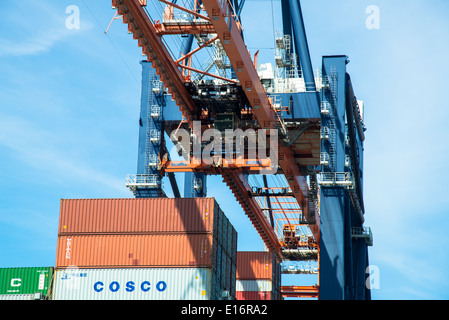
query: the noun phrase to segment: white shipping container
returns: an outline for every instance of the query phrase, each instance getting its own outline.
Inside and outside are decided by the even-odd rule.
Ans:
[[[56,270],[54,282],[53,295],[53,300],[210,300],[212,291],[211,282],[212,270],[205,268],[146,268],[124,269],[66,269]]]
[[[272,291],[272,281],[268,280],[236,280],[236,292],[243,291],[259,291],[268,292]]]

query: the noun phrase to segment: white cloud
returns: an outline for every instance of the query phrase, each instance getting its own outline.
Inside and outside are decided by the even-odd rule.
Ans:
[[[49,51],[54,44],[70,35],[69,30],[63,29],[57,29],[55,30],[49,30],[41,33],[31,38],[25,40],[21,42],[17,42],[6,39],[0,39],[0,56],[17,56],[36,55],[45,52]]]
[[[54,13],[50,16],[53,20],[47,22],[48,25],[45,30],[42,26],[35,29],[30,29],[30,25],[21,30],[25,34],[31,34],[31,36],[27,38],[16,38],[12,39],[4,38],[0,38],[0,57],[37,55],[48,52],[58,43],[68,38],[89,30],[93,29],[94,26],[92,22],[84,20],[80,21],[80,29],[71,29],[67,28],[63,15]]]
[[[21,119],[2,115],[0,118],[0,147],[12,150],[12,154],[28,167],[35,168],[37,173],[46,177],[46,182],[66,185],[68,182],[72,183],[79,183],[93,186],[100,189],[109,190],[115,194],[129,194],[124,187],[124,177],[119,178],[109,173],[102,171],[94,166],[83,163],[83,155],[79,155],[75,156],[65,148],[70,139],[65,144],[62,132],[49,132],[28,122]]]

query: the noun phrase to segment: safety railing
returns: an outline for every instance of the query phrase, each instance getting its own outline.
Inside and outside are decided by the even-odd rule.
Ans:
[[[368,246],[372,246],[373,244],[373,237],[372,232],[370,227],[352,227],[351,237],[354,239],[361,238],[365,239],[365,242],[366,240]]]
[[[318,267],[312,266],[305,266],[285,265],[287,266],[282,265],[281,268],[281,272],[285,274],[318,274]]]
[[[161,113],[161,107],[158,105],[152,105],[150,108],[150,113],[151,117],[155,118],[159,118],[159,117]]]
[[[169,5],[168,4],[164,11],[162,17],[162,22],[165,24],[169,24],[190,23],[193,21],[198,24],[199,23],[210,23],[208,20],[201,18],[193,13],[195,12],[190,13],[185,10],[182,10],[178,8],[175,8]]]
[[[329,127],[325,126],[322,126],[321,131],[321,139],[325,140],[329,140],[330,135],[330,131]]]
[[[152,83],[152,91],[155,93],[161,93],[163,88],[163,84],[162,82],[158,80],[154,80]]]
[[[352,188],[354,183],[353,180],[351,173],[347,172],[340,172],[324,173],[325,172],[321,173],[320,185],[323,186],[345,186],[349,188]]]
[[[160,131],[156,129],[152,129],[150,132],[150,141],[153,142],[159,142],[160,138]]]
[[[351,164],[351,163],[350,159],[351,160],[349,155],[345,155],[345,167],[350,168]]]
[[[131,189],[134,189],[138,187],[157,187],[159,178],[158,175],[154,175],[140,174],[132,175],[128,174],[126,178],[125,183],[126,186]]]
[[[331,106],[329,102],[327,101],[322,101],[321,104],[321,114],[325,114],[326,115],[330,113],[330,110]]]
[[[149,159],[148,163],[150,167],[157,167],[159,164],[159,159],[158,155],[154,154],[152,154],[150,155],[148,161]]]
[[[329,162],[330,158],[328,153],[326,152],[321,152],[320,157],[320,164],[323,165],[329,165]]]

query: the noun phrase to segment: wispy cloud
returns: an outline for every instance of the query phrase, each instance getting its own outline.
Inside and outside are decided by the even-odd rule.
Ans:
[[[412,252],[394,252],[386,253],[377,259],[377,262],[383,266],[380,270],[380,290],[396,290],[396,299],[406,299],[410,298],[425,299],[446,299],[447,296],[442,295],[448,284],[448,280],[443,267],[445,261],[438,261],[443,264],[432,264],[433,257],[424,253],[421,256],[422,249],[420,248]],[[402,284],[398,287],[395,287],[398,283]]]
[[[16,15],[15,20],[12,22],[19,27],[19,32],[13,33],[16,37],[10,38],[6,36],[0,37],[0,57],[4,57],[13,56],[13,57],[22,56],[36,55],[48,52],[58,43],[68,38],[84,32],[93,28],[93,23],[86,20],[81,20],[79,24],[80,28],[76,29],[68,29],[65,21],[71,17],[66,13],[65,8],[57,5],[39,2],[34,2],[22,8],[22,15]],[[19,17],[21,22],[16,22]],[[34,23],[28,21],[33,19]],[[16,35],[26,35],[22,37]]]
[[[13,151],[16,158],[28,167],[35,168],[37,173],[46,175],[46,182],[64,184],[64,181],[76,182],[82,184],[94,186],[105,190],[109,190],[115,194],[129,194],[124,187],[123,177],[117,177],[93,166],[85,163],[82,156],[73,154],[64,147],[64,138],[62,133],[52,132],[47,131],[28,122],[19,118],[1,115],[0,120],[0,148],[6,148]]]
[[[9,40],[4,38],[0,39],[0,57],[11,56],[18,56],[37,55],[42,53],[47,52],[58,42],[70,35],[70,31],[67,29],[55,29],[42,32],[30,38],[23,41],[18,42]]]

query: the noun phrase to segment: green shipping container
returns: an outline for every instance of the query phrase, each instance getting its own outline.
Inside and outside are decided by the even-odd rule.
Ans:
[[[51,293],[51,288],[54,269],[53,267],[28,267],[26,268],[0,268],[0,295],[26,295],[40,293],[43,298],[49,297]]]

